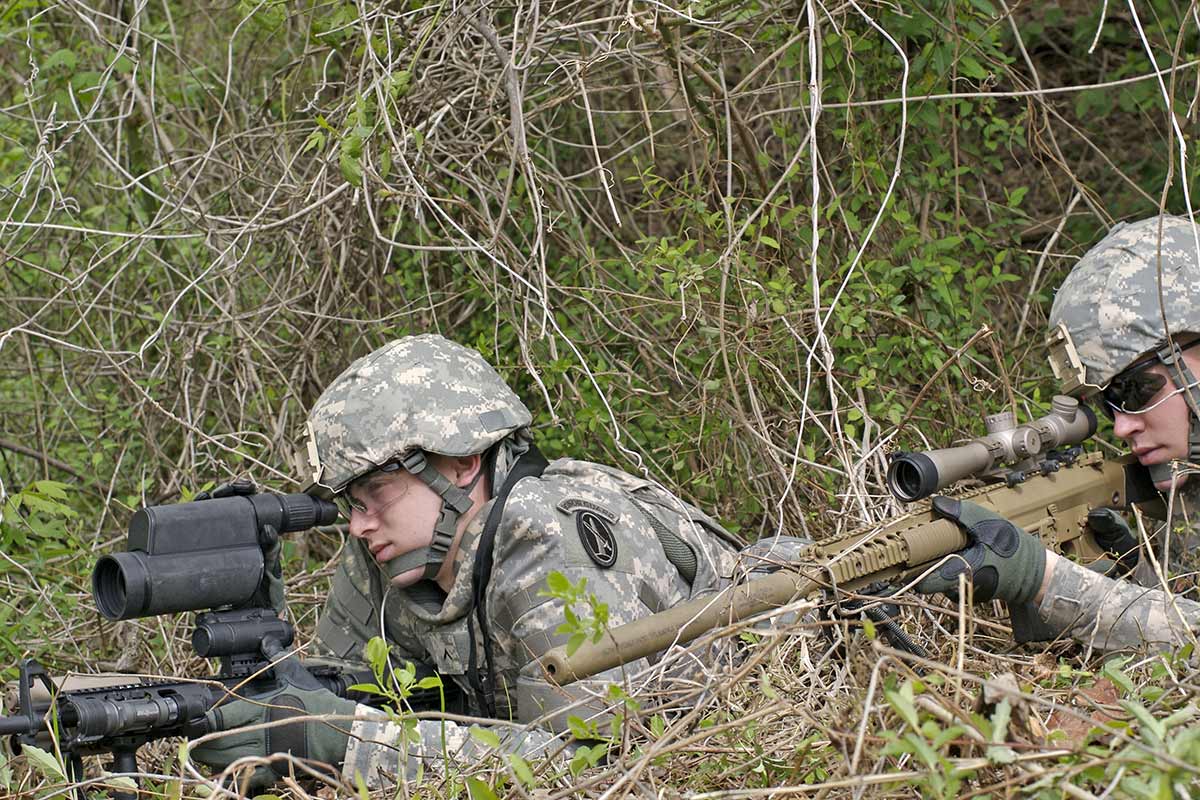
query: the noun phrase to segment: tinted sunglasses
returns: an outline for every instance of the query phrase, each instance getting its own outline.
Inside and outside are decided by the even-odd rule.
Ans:
[[[1116,413],[1133,414],[1148,411],[1147,406],[1166,384],[1168,379],[1163,375],[1147,371],[1149,364],[1134,372],[1127,371],[1115,377],[1103,391],[1101,408],[1111,420]]]
[[[1101,394],[1102,400],[1101,409],[1110,419],[1114,419],[1115,413],[1134,414],[1147,412],[1176,394],[1181,393],[1194,385],[1176,389],[1151,406],[1150,403],[1168,382],[1168,376],[1148,371],[1154,364],[1160,363],[1158,357],[1154,355],[1141,359],[1113,378]],[[1186,350],[1200,344],[1199,340],[1180,348]]]

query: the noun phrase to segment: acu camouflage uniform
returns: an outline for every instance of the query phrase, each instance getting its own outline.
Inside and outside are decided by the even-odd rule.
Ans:
[[[390,588],[386,567],[376,564],[363,541],[353,540],[346,545],[318,630],[318,656],[359,666],[368,639],[383,635],[398,663],[409,661],[437,671],[447,685],[461,691],[467,713],[503,719],[540,726],[527,729],[497,727],[503,750],[536,756],[562,746],[553,731],[563,731],[568,714],[587,719],[604,711],[607,686],[650,665],[645,659],[561,689],[547,680],[536,658],[568,637],[554,632],[564,622],[564,601],[540,595],[554,570],[574,583],[586,578],[588,591],[608,607],[608,624],[615,626],[717,590],[734,569],[737,551],[731,536],[706,514],[652,484],[612,468],[578,460],[562,459],[550,463],[539,477],[523,477],[512,487],[495,534],[492,572],[484,595],[494,681],[488,681],[487,644],[476,612],[472,576],[481,536],[495,499],[483,506],[465,531],[455,561],[455,582],[447,595],[429,580],[404,589]],[[431,356],[453,349],[490,369],[477,354],[434,336],[405,338],[353,364],[319,399],[310,420],[325,473],[361,474],[396,456],[384,443],[367,438],[344,449],[351,453],[376,448],[363,462],[346,468],[329,464],[330,437],[363,436],[361,426],[335,422],[352,413],[358,381],[346,378],[367,371],[371,384],[379,383],[378,369],[393,369],[391,380],[409,392],[442,382],[430,368]],[[354,723],[342,771],[350,781],[359,773],[371,785],[413,777],[425,766],[437,766],[445,749],[454,760],[473,761],[488,751],[467,734],[467,725],[426,719],[407,729],[360,705],[361,720]],[[513,395],[500,404],[520,427],[499,443],[491,489],[502,486],[515,460],[528,448],[528,413]],[[496,414],[499,408],[481,397],[470,404],[475,415]],[[411,421],[396,419],[375,426],[411,426]],[[446,453],[448,446],[430,443],[425,449]],[[338,490],[349,481],[319,481]],[[464,442],[457,445],[460,452],[480,452]],[[449,404],[428,408],[432,416]]]
[[[1162,321],[1165,313],[1171,337],[1200,333],[1200,230],[1185,218],[1163,216],[1116,227],[1082,258],[1058,291],[1051,313],[1051,364],[1065,391],[1083,398],[1095,393],[1147,352],[1160,352],[1160,359],[1174,359]],[[1056,565],[1052,583],[1037,610],[1042,620],[1072,637],[1105,652],[1120,649],[1169,650],[1194,641],[1200,628],[1200,599],[1195,592],[1200,561],[1200,475],[1194,475],[1168,499],[1171,519],[1150,536],[1154,559],[1143,552],[1130,581],[1113,580],[1062,558]],[[1183,391],[1191,410],[1190,461],[1194,464],[1200,451],[1200,415],[1196,404],[1200,389]],[[1182,388],[1176,366],[1166,365],[1176,388]],[[1184,365],[1184,386],[1196,380]],[[1164,574],[1160,577],[1154,562],[1160,564]]]

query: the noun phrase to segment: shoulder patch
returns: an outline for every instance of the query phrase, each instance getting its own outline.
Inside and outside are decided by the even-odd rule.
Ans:
[[[588,556],[597,566],[606,569],[615,565],[617,558],[617,544],[613,529],[619,518],[617,514],[591,501],[576,497],[563,499],[557,505],[558,510],[566,514],[574,515],[576,530],[583,548]]]
[[[592,509],[580,509],[575,512],[576,529],[582,545],[586,553],[597,566],[606,569],[612,567],[617,561],[617,545],[610,521]]]

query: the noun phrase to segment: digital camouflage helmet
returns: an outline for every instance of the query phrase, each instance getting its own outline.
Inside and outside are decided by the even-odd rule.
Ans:
[[[1184,390],[1192,416],[1189,438],[1191,461],[1200,461],[1200,390],[1175,338],[1200,333],[1200,230],[1185,217],[1158,216],[1128,224],[1118,224],[1078,262],[1057,292],[1050,314],[1050,364],[1065,393],[1084,398],[1106,389],[1112,380],[1147,355],[1164,365],[1176,388]],[[1152,480],[1159,481],[1171,478],[1171,464],[1150,467]]]
[[[397,465],[417,476],[442,498],[442,507],[430,546],[398,557],[386,564],[391,577],[424,565],[426,578],[436,575],[455,536],[458,518],[472,506],[469,494],[474,485],[462,489],[449,481],[426,459],[427,452],[452,457],[482,454],[507,437],[530,424],[532,414],[480,353],[432,333],[398,339],[353,362],[318,398],[308,417],[308,450],[315,484],[339,495],[355,480],[376,470]]]

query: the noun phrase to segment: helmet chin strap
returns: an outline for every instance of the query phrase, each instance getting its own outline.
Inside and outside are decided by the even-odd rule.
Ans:
[[[1187,461],[1193,464],[1200,464],[1200,399],[1197,395],[1199,382],[1184,359],[1182,350],[1175,342],[1170,342],[1157,352],[1158,360],[1166,367],[1168,376],[1175,388],[1182,391],[1188,406],[1190,418]],[[1152,481],[1156,483],[1170,481],[1174,476],[1173,461],[1147,467]]]
[[[415,450],[402,459],[402,465],[407,471],[420,479],[443,500],[430,544],[399,556],[389,561],[384,568],[390,580],[415,569],[423,568],[423,579],[433,579],[442,567],[455,537],[460,517],[474,505],[470,495],[484,472],[482,465],[471,482],[465,489],[456,486],[432,465],[423,451]]]

